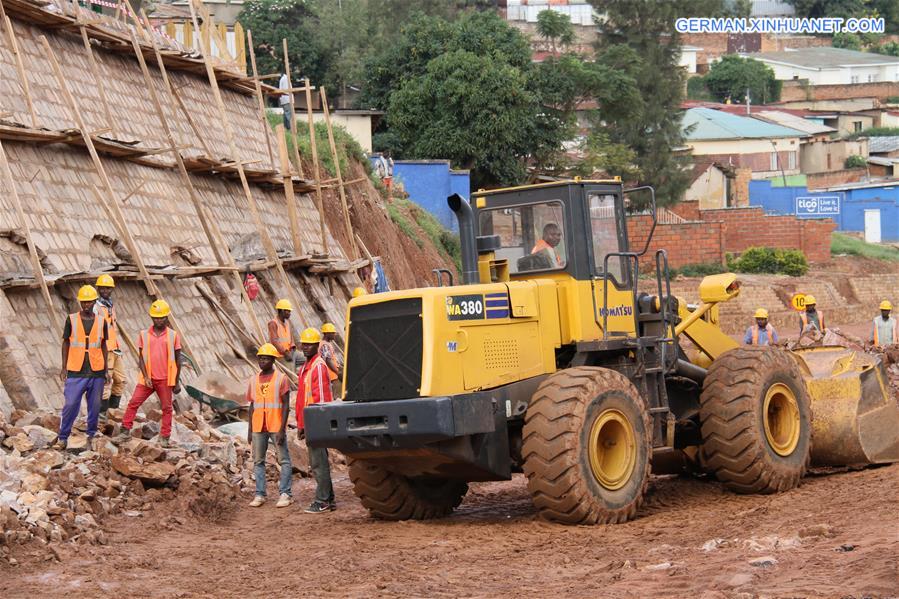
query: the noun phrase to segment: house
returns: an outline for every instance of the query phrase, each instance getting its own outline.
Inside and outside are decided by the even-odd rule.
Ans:
[[[869,143],[868,168],[872,176],[894,177],[899,171],[896,166],[899,165],[899,136],[880,136],[869,138],[868,143]]]
[[[876,243],[884,241],[899,242],[899,180],[872,181],[835,186],[822,190],[810,191],[804,186],[773,186],[771,181],[751,181],[749,187],[750,205],[763,207],[768,214],[791,214],[803,219],[829,218],[835,222],[839,231],[863,232],[867,241]]]
[[[678,66],[683,67],[688,74],[697,74],[697,61],[698,53],[703,49],[699,47],[688,45],[682,45],[678,62]]]
[[[747,54],[745,56],[763,62],[774,70],[776,78],[782,80],[807,80],[810,86],[841,84],[846,85],[852,84],[899,81],[899,58],[867,52],[828,47],[815,47],[784,51]]]
[[[809,137],[807,133],[754,118],[737,115],[704,107],[696,107],[684,111],[683,126],[686,144],[691,148],[694,162],[718,163],[732,167],[751,168],[753,180],[777,175],[784,176],[800,174],[799,152],[802,138]]]
[[[343,127],[359,144],[368,155],[372,153],[372,135],[384,113],[376,110],[364,110],[338,109],[331,111],[330,116],[333,125]],[[313,117],[315,122],[324,122],[324,113],[320,110],[313,110]],[[306,116],[305,109],[298,107],[296,119],[306,122]]]

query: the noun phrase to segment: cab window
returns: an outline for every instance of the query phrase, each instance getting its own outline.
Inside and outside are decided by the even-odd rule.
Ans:
[[[501,248],[495,253],[498,259],[508,259],[510,274],[565,269],[568,252],[563,210],[561,202],[556,201],[520,206],[479,211],[479,235],[499,235]]]
[[[600,275],[605,275],[604,268],[605,259],[608,254],[622,251],[620,241],[621,235],[619,220],[616,207],[616,194],[597,192],[590,192],[588,196],[589,215],[591,228],[595,274]],[[617,256],[609,257],[608,264],[609,273],[618,283],[625,283],[626,279],[621,258]]]

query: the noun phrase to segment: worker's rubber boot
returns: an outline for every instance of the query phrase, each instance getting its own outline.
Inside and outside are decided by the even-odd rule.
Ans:
[[[117,395],[110,395],[108,402],[108,408],[118,409],[120,406],[121,396]]]
[[[115,440],[119,442],[126,442],[132,438],[131,430],[124,427],[123,426],[120,432],[116,437]]]
[[[168,448],[172,446],[168,437],[160,437],[159,444],[159,445],[164,448]]]
[[[99,418],[99,422],[104,425],[108,420],[108,411],[110,404],[110,399],[101,399]]]

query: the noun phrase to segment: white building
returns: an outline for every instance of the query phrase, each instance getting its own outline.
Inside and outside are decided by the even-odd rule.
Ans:
[[[899,81],[899,57],[828,47],[818,47],[784,51],[748,54],[743,55],[758,60],[770,66],[774,71],[776,78],[782,80],[807,80],[812,85],[853,84]]]
[[[697,74],[697,58],[698,52],[702,50],[702,48],[688,45],[682,45],[678,64],[685,69],[688,74]]]

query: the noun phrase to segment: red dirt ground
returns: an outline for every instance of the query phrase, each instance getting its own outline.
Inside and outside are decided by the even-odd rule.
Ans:
[[[0,566],[0,596],[203,597],[309,596],[324,597],[419,596],[452,597],[456,596],[739,597],[888,597],[899,593],[899,511],[899,465],[808,477],[798,489],[775,496],[736,496],[714,482],[686,477],[654,477],[646,503],[636,520],[619,526],[568,527],[540,521],[531,504],[522,475],[509,482],[475,484],[454,516],[441,521],[388,523],[370,520],[350,489],[345,472],[335,476],[339,511],[314,517],[301,511],[313,492],[309,479],[294,483],[299,502],[283,511],[269,503],[258,509],[241,506],[234,520],[212,524],[166,513],[162,506],[140,518],[117,517],[111,524],[108,546],[60,547],[62,562],[35,563],[22,554],[23,566]],[[765,567],[752,566],[748,560],[771,555],[778,563]]]

